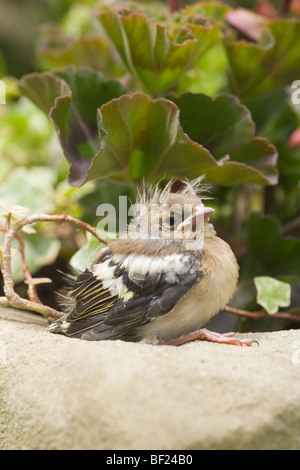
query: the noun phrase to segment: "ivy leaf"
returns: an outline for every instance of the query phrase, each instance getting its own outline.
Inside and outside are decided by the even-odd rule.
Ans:
[[[30,215],[38,213],[51,213],[54,208],[54,185],[55,173],[51,168],[43,167],[33,167],[29,169],[22,167],[17,167],[10,173],[5,182],[0,184],[0,209],[10,210],[12,214],[15,218],[21,218],[26,215]]]
[[[229,40],[224,40],[224,45],[227,53],[229,65],[229,81],[231,90],[243,100],[251,98],[281,89],[290,84],[300,72],[300,49],[298,39],[300,35],[300,21],[295,19],[277,19],[271,21],[263,30],[262,34],[257,42],[249,42],[242,40],[235,41]]]
[[[33,167],[29,169],[22,167],[16,167],[10,174],[6,181],[0,184],[0,215],[11,213],[13,218],[17,220],[26,216],[38,213],[51,213],[54,209],[54,171],[46,167]],[[30,272],[34,274],[42,267],[54,262],[59,252],[61,246],[60,241],[55,238],[42,233],[36,234],[32,226],[25,226],[22,230],[22,235],[24,243],[25,259]],[[15,255],[12,261],[12,271],[15,282],[19,282],[24,280],[24,274],[21,268],[21,262],[18,242],[15,238],[13,242],[13,248],[15,251]],[[3,244],[4,238],[4,232],[0,232],[0,244]]]
[[[19,219],[24,217],[28,214],[29,210],[29,208],[27,208],[18,204],[8,205],[0,202],[0,215],[3,215],[8,216],[9,214],[15,219]]]
[[[211,19],[201,17],[197,15],[181,15],[179,21],[173,23],[169,28],[142,13],[126,7],[113,9],[110,5],[109,9],[101,8],[95,14],[104,30],[114,45],[127,69],[136,80],[141,83],[143,88],[155,96],[174,87],[180,78],[190,68],[211,48],[220,42],[220,24]]]
[[[31,233],[29,234],[24,231],[22,235],[24,246],[25,261],[29,271],[33,275],[40,270],[43,266],[50,265],[55,261],[59,253],[61,246],[60,240],[42,233]],[[24,273],[21,267],[21,259],[18,242],[15,238],[12,243],[12,276],[15,282],[22,282],[25,278]],[[4,233],[0,232],[0,244],[3,245],[4,239]],[[1,246],[0,247],[0,256],[2,252]]]
[[[29,235],[25,233],[23,235],[25,260],[29,270],[32,275],[39,271],[39,269],[44,266],[53,264],[57,257],[61,248],[61,244],[59,240],[53,237],[41,233]],[[24,274],[21,268],[21,261],[17,243],[13,243],[16,249],[16,254],[12,261],[12,273],[14,281],[17,282],[24,280]]]
[[[86,269],[91,266],[97,255],[102,246],[105,246],[100,243],[98,239],[88,232],[86,235],[87,240],[86,244],[77,251],[72,257],[69,262],[72,267],[77,270],[82,272]],[[103,236],[107,237],[107,233]]]
[[[217,168],[213,167],[207,170],[207,181],[222,184],[235,184],[239,182],[263,184],[277,184],[278,174],[276,167],[277,159],[277,152],[274,146],[265,138],[255,136],[255,124],[248,109],[235,96],[222,94],[212,98],[201,93],[195,94],[186,92],[179,96],[173,95],[168,95],[177,105],[180,110],[180,122],[185,132],[195,141],[199,143],[209,150],[216,159],[220,159]]]
[[[257,290],[257,303],[263,307],[269,314],[273,314],[277,313],[280,307],[288,307],[291,302],[291,288],[290,284],[280,281],[271,277],[265,276],[254,278],[254,282]]]

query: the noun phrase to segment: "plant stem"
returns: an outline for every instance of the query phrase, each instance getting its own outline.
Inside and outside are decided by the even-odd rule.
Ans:
[[[10,305],[8,299],[7,301],[6,297],[0,297],[0,306],[8,306]]]
[[[181,6],[181,0],[168,0],[168,4],[170,12],[174,12],[180,10]]]
[[[25,260],[24,243],[22,235],[15,235],[18,240],[20,253],[21,261],[21,267],[24,273],[25,279],[29,282],[32,278],[31,274]],[[28,291],[27,289],[29,300],[42,304],[40,303],[42,303],[38,297],[35,285],[29,284],[28,287]]]
[[[274,188],[271,186],[266,186],[264,189],[264,213],[267,215],[275,215],[275,197]]]
[[[285,312],[281,312],[274,314],[271,315],[264,311],[264,310],[253,312],[235,308],[234,307],[226,306],[224,309],[226,312],[241,316],[244,316],[255,319],[268,318],[278,318],[297,321],[300,321],[300,315],[287,313]]]
[[[294,230],[300,227],[300,216],[299,216],[293,220],[289,222],[285,225],[283,226],[281,231],[284,235],[285,234]]]
[[[63,313],[42,304],[38,302],[21,298],[14,290],[14,282],[12,277],[11,260],[11,247],[13,239],[17,236],[17,232],[27,225],[38,222],[63,222],[65,221],[76,225],[91,233],[103,243],[107,244],[109,242],[98,235],[96,229],[86,223],[67,215],[62,214],[54,215],[40,214],[26,217],[14,224],[13,227],[8,230],[5,236],[2,257],[2,266],[1,266],[4,283],[4,291],[6,298],[0,298],[0,305],[8,305],[14,307],[37,312],[41,314],[50,321],[61,317]],[[30,273],[30,279],[32,279]]]
[[[285,14],[283,13],[288,13],[290,8],[290,4],[293,2],[290,0],[283,0],[282,5],[282,13]]]
[[[32,280],[32,277],[28,267],[25,261],[24,243],[23,238],[21,234],[15,234],[15,238],[18,239],[21,262],[21,268],[24,274],[26,281],[28,281]],[[34,285],[29,282],[28,285],[28,289],[27,291],[29,299],[35,302],[41,303],[40,299],[39,299],[37,294],[35,285]],[[0,228],[0,231],[7,233],[9,229],[10,225],[8,223],[8,229]],[[1,268],[2,270],[2,265]]]

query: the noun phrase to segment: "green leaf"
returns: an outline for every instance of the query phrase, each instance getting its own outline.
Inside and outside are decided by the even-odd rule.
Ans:
[[[300,276],[300,239],[296,238],[284,237],[281,233],[278,221],[271,217],[253,213],[250,218],[247,225],[248,231],[248,247],[246,257],[242,264],[242,276],[247,277],[262,276],[267,273],[274,277],[291,275]]]
[[[40,45],[38,52],[39,57],[49,66],[53,68],[62,68],[70,65],[91,67],[93,69],[103,72],[106,77],[121,77],[124,73],[124,69],[117,57],[114,49],[110,42],[107,38],[95,34],[83,36],[73,39],[67,37],[63,37],[59,45],[54,47],[53,44],[45,42]],[[61,30],[57,30],[56,33],[59,34]]]
[[[0,78],[1,78],[5,75],[7,71],[6,69],[6,65],[5,61],[4,56],[1,50],[0,51]]]
[[[23,206],[16,204],[10,205],[10,206],[6,204],[0,203],[0,215],[4,215],[6,216],[10,214],[14,219],[20,219],[24,217],[28,214],[29,210],[29,209]]]
[[[300,32],[300,21],[295,19],[275,19],[269,23],[263,31],[262,35],[257,43],[243,40],[236,41],[224,40],[224,44],[227,54],[230,68],[229,75],[231,90],[242,99],[258,96],[281,89],[286,86],[291,84],[300,73],[300,46],[299,42]]]
[[[183,131],[179,122],[179,111],[176,105],[170,101],[162,98],[152,100],[147,94],[137,93],[133,95],[125,95],[102,106],[99,111],[99,127],[102,137],[102,145],[100,150],[93,160],[92,164],[87,173],[87,180],[101,177],[114,176],[119,179],[141,181],[144,177],[148,181],[156,181],[164,177],[183,177],[192,178],[204,172],[208,168],[218,165],[209,152],[200,145],[192,141]]]
[[[22,167],[13,169],[6,181],[0,184],[0,214],[9,211],[16,220],[25,216],[41,213],[51,213],[54,209],[54,171],[46,167],[33,167],[29,169]],[[31,225],[23,228],[22,233],[24,244],[25,260],[31,274],[35,273],[42,267],[54,262],[59,252],[61,246],[60,241],[55,238],[42,233],[35,234]],[[21,268],[21,262],[18,242],[14,239],[13,246],[16,251],[12,261],[12,267],[13,279],[17,282],[24,280],[24,274]],[[4,242],[4,233],[1,231],[0,244]]]
[[[116,48],[125,66],[134,78],[141,83],[143,88],[153,94],[157,95],[173,88],[186,71],[195,65],[199,58],[220,41],[220,24],[212,20],[195,15],[181,15],[179,22],[175,22],[169,27],[157,22],[152,18],[148,18],[145,14],[128,8],[108,7],[108,9],[102,8],[96,14],[104,30]]]
[[[22,236],[24,244],[24,252],[26,264],[31,274],[33,275],[40,270],[43,266],[50,265],[55,261],[59,253],[61,246],[60,240],[42,233],[34,234],[32,233],[28,234],[23,231]],[[12,277],[15,282],[22,282],[25,278],[24,273],[21,267],[21,259],[18,241],[14,238],[12,245]],[[4,233],[0,231],[0,245],[3,245],[4,239]]]
[[[20,85],[22,92],[48,113],[56,126],[64,153],[70,164],[68,180],[71,185],[79,186],[88,180],[111,177],[126,181],[140,181],[144,178],[150,181],[156,181],[161,178],[171,176],[193,178],[203,173],[209,168],[218,165],[210,153],[200,145],[194,142],[183,132],[178,119],[179,111],[176,105],[170,101],[162,98],[153,101],[147,94],[124,95],[117,99],[111,99],[118,95],[123,95],[124,89],[115,81],[104,81],[101,75],[88,69],[78,69],[68,68],[55,74],[44,73],[27,75],[23,78]],[[95,117],[97,104],[101,105],[103,101],[108,102],[100,107],[98,114],[98,128]]]
[[[5,182],[0,184],[0,204],[1,204],[7,207],[20,206],[26,207],[29,211],[28,215],[39,213],[51,213],[54,208],[54,185],[55,173],[51,168],[43,167],[33,167],[29,169],[22,167],[18,167],[11,171]]]
[[[278,132],[281,134],[288,129],[288,133],[284,136],[280,135],[279,138],[284,138],[285,142],[294,127],[291,128],[291,123],[292,113],[289,106],[290,102],[290,96],[285,89],[267,95],[263,95],[248,100],[244,100],[243,103],[250,111],[253,119],[256,124],[256,128],[257,132],[262,134],[270,139],[278,138]],[[279,120],[281,125],[277,125],[274,129],[274,122],[276,125]]]
[[[24,76],[20,82],[20,91],[39,107],[50,116],[57,130],[62,148],[66,157],[70,164],[68,179],[71,185],[79,186],[83,183],[92,159],[100,146],[97,124],[97,109],[104,103],[124,94],[126,90],[117,82],[113,80],[105,80],[100,73],[86,68],[79,68],[69,67],[54,73],[35,73]]]
[[[213,20],[224,22],[226,14],[230,12],[230,6],[217,1],[201,1],[192,5],[188,5],[182,10],[178,13],[174,13],[180,17],[183,13],[186,15],[191,15],[198,14],[207,17],[215,19]]]
[[[273,314],[277,313],[280,307],[289,307],[291,300],[291,288],[290,284],[280,281],[271,277],[265,276],[254,278],[254,282],[257,290],[257,303],[263,307],[269,314]]]
[[[53,237],[48,236],[42,233],[37,234],[23,234],[25,258],[26,263],[31,274],[34,275],[42,266],[50,265],[55,261],[59,253],[61,246],[61,244],[59,240]],[[12,272],[14,281],[17,282],[24,280],[24,274],[21,268],[21,264],[20,255],[17,244],[13,244],[17,250],[17,251],[12,261]]]
[[[249,100],[245,102],[246,106],[250,109],[252,116],[257,126],[257,132],[263,135],[274,144],[278,152],[278,161],[277,166],[280,176],[280,180],[285,196],[282,202],[282,216],[277,207],[277,217],[283,221],[287,221],[294,217],[297,212],[299,191],[298,184],[300,177],[300,147],[291,148],[289,144],[289,138],[298,126],[298,118],[292,105],[290,96],[285,89],[281,91]]]
[[[235,97],[231,95],[219,95],[213,98],[202,94],[183,93],[179,96],[168,95],[177,105],[180,110],[180,122],[184,130],[190,138],[199,143],[209,150],[216,159],[221,159],[218,163],[218,167],[212,167],[207,170],[206,177],[207,181],[219,184],[252,183],[263,184],[277,184],[278,174],[276,167],[277,159],[277,152],[275,148],[267,139],[255,136],[255,125],[248,109]]]
[[[254,136],[254,124],[248,111],[236,98],[224,95],[213,99],[202,94],[196,95],[186,93],[177,98],[170,95],[172,101],[162,98],[152,100],[148,95],[141,93],[130,95],[124,95],[125,90],[117,82],[104,80],[99,73],[84,68],[78,69],[68,68],[52,74],[47,73],[27,75],[23,78],[20,85],[22,92],[48,113],[56,127],[64,153],[70,164],[68,180],[71,185],[80,186],[88,180],[111,177],[125,181],[140,181],[144,178],[151,183],[165,177],[194,178],[202,174],[207,174],[207,181],[223,184],[253,183],[266,184],[273,184],[277,182],[277,172],[275,167],[277,155],[273,146],[265,139]],[[183,126],[179,123],[179,110],[176,104],[180,107],[180,116]],[[97,106],[100,106],[98,113],[98,125],[96,120]],[[212,153],[219,158],[218,162],[213,158]]]
[[[195,65],[193,68],[188,70],[180,79],[174,91],[177,93],[181,93],[188,91],[195,93],[204,93],[208,95],[213,96],[223,91],[227,85],[227,57],[225,53],[223,45],[220,43],[208,51]]]
[[[87,237],[87,241],[85,245],[76,252],[72,257],[69,262],[72,267],[73,268],[79,271],[83,271],[91,266],[97,255],[98,255],[99,251],[104,245],[99,242],[99,240],[89,233],[85,236]],[[105,233],[104,236],[107,237],[107,233]]]
[[[89,187],[84,196],[78,201],[80,205],[81,214],[80,219],[95,227],[99,221],[99,215],[97,215],[97,208],[104,200],[106,204],[110,204],[116,209],[117,213],[127,213],[127,208],[122,209],[120,202],[120,196],[124,197],[124,201],[134,201],[136,198],[136,190],[135,185],[120,182],[110,178],[108,179],[99,179],[89,183],[87,183],[81,188]],[[116,226],[117,231],[119,228],[119,218],[117,215]],[[78,188],[72,188],[78,194]]]
[[[0,119],[1,165],[0,178],[0,182],[5,181],[12,170],[18,166],[30,167],[35,166],[43,166],[47,167],[49,164],[49,156],[53,154],[53,147],[54,129],[46,115],[25,97],[21,97],[16,101],[11,101],[5,109],[1,107]],[[57,168],[61,164],[58,160],[54,165]]]

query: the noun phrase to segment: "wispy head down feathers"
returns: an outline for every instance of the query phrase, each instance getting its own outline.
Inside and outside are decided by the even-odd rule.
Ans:
[[[172,179],[168,181],[164,188],[160,188],[159,182],[155,187],[146,187],[145,182],[139,189],[138,187],[137,199],[136,203],[148,206],[152,204],[162,204],[167,202],[169,198],[172,193],[176,193],[176,195],[180,195],[185,196],[188,198],[197,199],[195,198],[204,199],[211,199],[207,194],[209,190],[209,186],[201,183],[205,177],[205,175],[202,175],[197,178],[191,181],[185,180],[181,181],[181,187],[177,190],[173,191],[174,184],[176,180]]]

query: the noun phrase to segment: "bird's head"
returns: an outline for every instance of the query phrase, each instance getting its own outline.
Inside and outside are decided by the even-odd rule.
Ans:
[[[183,182],[182,186],[178,192],[172,192],[172,181],[162,190],[157,187],[149,191],[144,190],[140,192],[136,207],[136,211],[129,227],[129,233],[135,238],[145,238],[181,241],[187,245],[191,244],[191,249],[195,249],[196,244],[200,249],[203,245],[205,235],[215,231],[209,221],[214,209],[203,204],[203,200],[208,198],[204,194],[203,185],[200,186],[202,178],[190,182]]]

